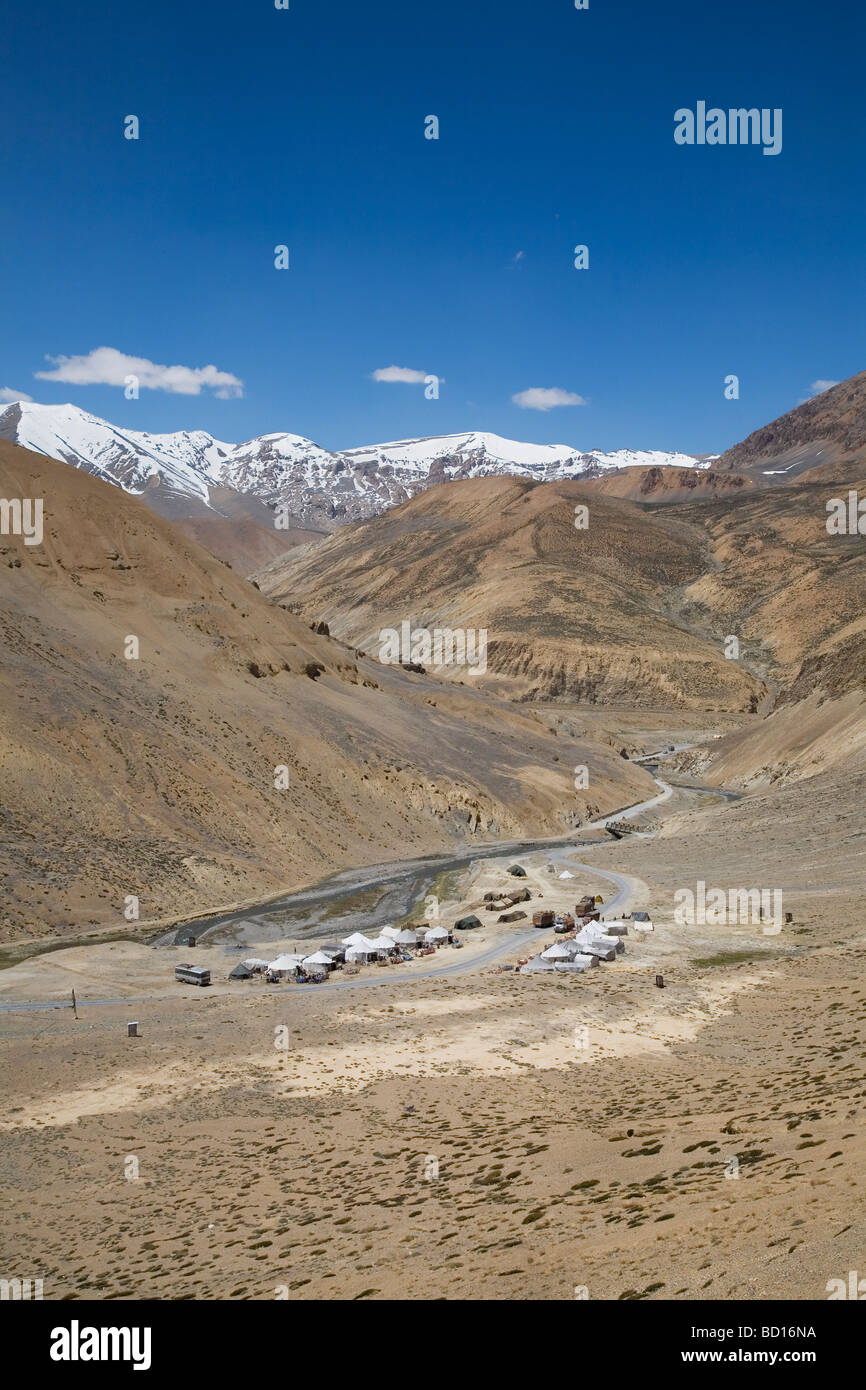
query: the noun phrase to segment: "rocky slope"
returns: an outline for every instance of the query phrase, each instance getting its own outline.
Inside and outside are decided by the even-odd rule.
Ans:
[[[346,528],[315,549],[278,559],[257,576],[263,590],[308,620],[325,619],[335,634],[373,654],[379,652],[379,633],[410,619],[416,627],[487,630],[487,673],[473,677],[457,666],[440,672],[444,679],[465,680],[521,698],[714,710],[755,710],[766,694],[761,681],[723,653],[724,627],[681,622],[677,610],[679,593],[703,575],[710,561],[702,530],[662,512],[648,513],[626,501],[604,497],[579,483],[534,484],[525,480],[500,478],[444,485],[424,493],[375,520]],[[588,527],[576,529],[576,507],[588,506]]]
[[[141,920],[152,920],[278,892],[340,868],[459,845],[469,839],[562,833],[593,804],[609,810],[652,793],[649,775],[619,757],[612,747],[557,735],[536,717],[469,690],[365,661],[327,635],[318,635],[135,499],[87,474],[0,441],[0,497],[44,499],[44,539],[32,547],[19,535],[0,535],[0,725],[2,938],[42,937],[90,926],[129,928],[122,914],[127,894],[139,897]],[[575,791],[572,769],[579,763],[590,767],[590,790]],[[277,767],[288,768],[288,789],[274,786]],[[138,659],[126,659],[132,637],[139,643]]]

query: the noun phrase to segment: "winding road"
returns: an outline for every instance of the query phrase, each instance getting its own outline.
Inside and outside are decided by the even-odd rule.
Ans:
[[[445,964],[437,964],[397,976],[390,970],[368,976],[332,978],[326,985],[288,985],[273,994],[373,987],[402,979],[406,982],[422,979],[447,977],[483,969],[504,956],[520,954],[526,946],[539,942],[538,929],[530,928],[505,936],[478,954],[472,953],[465,959],[461,955]],[[644,882],[632,876],[572,858],[586,842],[570,846],[538,842],[530,852],[544,852],[550,861],[561,865],[576,876],[581,873],[602,878],[614,885],[617,891],[604,905],[605,915],[622,915],[630,911],[636,895],[647,892]],[[604,828],[608,822],[632,818],[670,799],[675,788],[657,776],[656,781],[661,790],[658,795],[589,823],[585,828]],[[64,1000],[0,1002],[0,1013],[71,1008],[71,1004]],[[79,1000],[79,1009],[154,1002],[166,996],[160,995]],[[734,795],[715,788],[688,787],[694,791],[711,791],[726,799]],[[515,852],[512,848],[502,854],[492,853],[489,858],[511,858]]]

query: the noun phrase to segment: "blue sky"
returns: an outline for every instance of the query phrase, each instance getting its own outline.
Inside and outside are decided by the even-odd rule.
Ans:
[[[203,428],[230,442],[285,429],[335,448],[410,436],[486,428],[510,437],[604,449],[631,447],[718,451],[799,402],[815,380],[839,380],[865,367],[862,60],[866,27],[862,6],[785,0],[732,0],[726,5],[597,0],[579,12],[570,0],[436,0],[293,0],[287,12],[264,0],[98,5],[9,6],[4,24],[3,174],[0,383],[46,402],[72,401],[123,426],[151,430]],[[34,379],[50,358],[85,356],[103,345],[162,366],[214,367],[243,382],[243,394],[220,399],[206,384],[197,395],[145,389],[131,402],[117,386]],[[783,108],[783,149],[775,158],[752,146],[676,146],[673,113],[700,100],[721,107]],[[395,365],[443,377],[439,400],[426,400],[423,386],[373,381],[372,372]],[[531,388],[558,388],[587,402],[543,412],[520,408],[511,397]],[[589,245],[590,269],[573,269],[574,245]],[[734,372],[740,379],[740,400],[725,400],[724,379]],[[291,269],[274,270],[276,244],[290,247]],[[122,138],[127,114],[140,117],[140,140]],[[425,116],[440,120],[440,140],[424,139]]]

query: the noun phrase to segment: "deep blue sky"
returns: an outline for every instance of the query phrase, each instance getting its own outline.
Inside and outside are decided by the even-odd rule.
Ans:
[[[816,379],[838,380],[866,367],[863,64],[866,30],[862,4],[790,0],[591,1],[587,12],[567,0],[293,0],[287,13],[268,0],[161,0],[124,4],[8,5],[3,27],[3,181],[0,382],[48,403],[68,400],[133,429],[205,428],[230,442],[285,428],[335,448],[407,436],[475,429],[587,448],[643,447],[718,451],[797,403]],[[245,382],[240,400],[145,391],[132,403],[115,387],[34,381],[47,355],[79,355],[104,345],[163,364],[214,365]],[[673,140],[673,111],[703,99],[710,105],[784,108],[784,146],[776,158],[754,147],[678,147]],[[512,405],[511,395],[531,387],[558,387],[588,398],[589,404],[537,413]],[[369,374],[394,363],[444,376],[439,401],[425,401],[422,386],[374,383]],[[123,139],[123,117],[134,112],[142,122],[139,142]],[[590,245],[590,270],[572,268],[574,244]],[[291,270],[272,268],[276,243],[291,247]],[[723,399],[726,374],[740,376],[740,401]],[[427,114],[441,118],[439,142],[423,139]]]

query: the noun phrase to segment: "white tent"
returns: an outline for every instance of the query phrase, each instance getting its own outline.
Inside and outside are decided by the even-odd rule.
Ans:
[[[572,957],[573,963],[583,962],[588,969],[599,965],[599,957],[589,953],[579,953]]]
[[[312,967],[319,967],[334,968],[334,962],[330,956],[321,950],[317,950],[314,954],[308,956],[303,959],[302,964],[303,968]]]
[[[388,937],[396,941],[401,934],[401,929],[395,926],[385,926],[379,935]]]
[[[268,973],[285,977],[296,972],[304,958],[300,955],[290,954],[284,954],[279,956],[268,965]]]
[[[585,949],[587,953],[594,955],[605,961],[610,961],[615,959],[616,955],[616,951],[615,947],[594,941],[586,945]]]
[[[559,879],[573,879],[574,875],[567,870],[566,870],[559,874]]]
[[[368,937],[361,933],[354,933],[350,937],[344,938],[342,944],[347,947],[373,953],[384,948],[378,941],[374,941]],[[385,938],[385,946],[392,947],[393,943],[389,938]]]
[[[610,935],[624,936],[628,935],[628,924],[625,920],[617,919],[606,920],[600,924],[603,928],[605,934]]]
[[[394,939],[398,945],[413,946],[417,946],[418,942],[418,934],[410,929],[405,929],[400,931]]]
[[[369,945],[365,947],[358,946],[346,948],[346,963],[365,963],[371,959],[375,959],[380,952],[376,949]]]
[[[556,968],[554,962],[544,960],[540,957],[534,957],[521,967],[519,973],[553,973]]]
[[[541,958],[546,960],[561,961],[568,961],[571,957],[572,953],[564,943],[555,943],[541,953]]]
[[[269,962],[263,959],[257,958],[247,958],[242,963],[245,967],[253,973],[263,973],[269,969]]]
[[[371,944],[379,952],[385,951],[392,952],[397,949],[396,942],[389,936],[382,935],[372,940]]]
[[[427,930],[424,936],[425,943],[432,944],[440,943],[450,939],[451,934],[442,926],[437,926]]]

